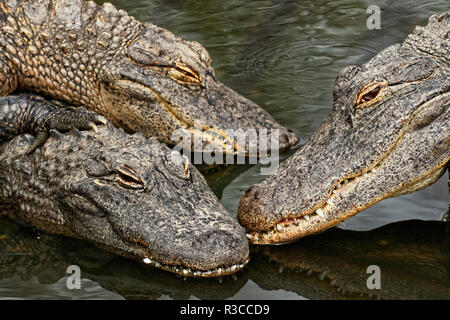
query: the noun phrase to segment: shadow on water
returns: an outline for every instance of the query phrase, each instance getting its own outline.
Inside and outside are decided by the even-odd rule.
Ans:
[[[208,299],[220,299],[233,298],[250,280],[266,291],[279,290],[294,292],[300,296],[312,299],[450,299],[450,226],[448,222],[413,220],[393,223],[371,231],[362,232],[333,229],[321,234],[309,237],[292,244],[276,246],[253,247],[251,261],[248,267],[234,277],[224,277],[220,282],[216,279],[184,279],[104,252],[85,242],[42,233],[38,239],[35,231],[19,226],[8,219],[0,218],[0,296],[14,298],[68,298],[185,299],[193,298]],[[81,291],[75,295],[66,288],[67,270],[69,265],[79,265],[83,280]],[[369,290],[365,284],[369,275],[365,271],[371,265],[378,265],[381,271],[381,290]],[[30,282],[43,287],[54,284],[52,295],[48,296],[35,290],[24,292],[20,286],[10,286],[11,282],[24,284],[25,289]]]

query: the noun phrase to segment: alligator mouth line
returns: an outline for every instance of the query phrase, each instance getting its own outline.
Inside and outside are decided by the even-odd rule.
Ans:
[[[248,257],[244,262],[235,264],[231,266],[224,266],[209,270],[206,271],[202,270],[197,270],[185,267],[180,265],[176,266],[166,265],[150,258],[144,258],[143,261],[144,264],[152,266],[162,270],[177,274],[178,275],[186,277],[203,278],[218,277],[230,275],[234,274],[239,271],[246,267],[250,260]]]
[[[225,131],[218,129],[216,129],[208,125],[197,124],[185,119],[176,113],[176,105],[172,102],[166,99],[150,87],[141,83],[125,79],[115,81],[115,85],[128,90],[131,84],[139,87],[142,91],[147,92],[153,95],[175,122],[195,136],[194,139],[200,135],[202,143],[204,138],[208,141],[216,143],[218,141],[222,146],[222,150],[226,151],[226,153],[231,153],[234,155],[239,154],[243,152],[235,140],[227,136]]]

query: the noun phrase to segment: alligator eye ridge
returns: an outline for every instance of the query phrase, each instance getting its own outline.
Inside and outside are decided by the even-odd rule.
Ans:
[[[363,103],[367,102],[374,99],[378,95],[380,91],[380,87],[378,87],[374,89],[373,90],[366,94],[362,97],[360,102]]]
[[[125,165],[121,165],[117,170],[118,183],[122,186],[127,188],[138,189],[143,188],[144,184],[142,180],[133,169]]]
[[[176,63],[173,67],[170,67],[168,72],[171,78],[177,81],[183,82],[184,83],[201,85],[201,79],[197,72],[195,71],[190,67],[186,65],[180,63]]]

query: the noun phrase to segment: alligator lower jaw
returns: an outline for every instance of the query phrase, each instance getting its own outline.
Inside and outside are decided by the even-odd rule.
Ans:
[[[278,222],[268,229],[260,231],[255,231],[247,230],[247,237],[251,244],[260,245],[280,244],[291,242],[303,237],[319,232],[324,231],[344,221],[365,209],[384,199],[405,193],[409,193],[411,189],[422,189],[418,186],[428,185],[426,181],[435,179],[445,171],[445,162],[419,179],[412,185],[403,187],[390,194],[383,194],[376,198],[362,205],[358,205],[352,204],[352,208],[341,212],[336,212],[335,203],[348,196],[352,187],[359,182],[374,174],[380,169],[385,161],[380,161],[375,167],[352,178],[349,178],[336,185],[326,200],[310,212],[305,213],[291,214],[295,218],[289,218]]]
[[[250,260],[248,257],[244,262],[232,265],[233,266],[225,266],[214,269],[208,270],[197,270],[185,267],[186,266],[176,266],[166,265],[158,262],[149,258],[142,259],[144,264],[153,266],[159,269],[173,273],[184,277],[203,278],[220,277],[224,276],[231,275],[241,270],[246,267]]]

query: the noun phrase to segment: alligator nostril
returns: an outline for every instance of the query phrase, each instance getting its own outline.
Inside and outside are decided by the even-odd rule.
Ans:
[[[290,149],[291,145],[289,137],[286,133],[284,133],[280,135],[279,140],[279,148],[280,152],[284,152]]]
[[[251,186],[244,194],[244,197],[247,197],[252,191],[254,187],[255,186]]]

